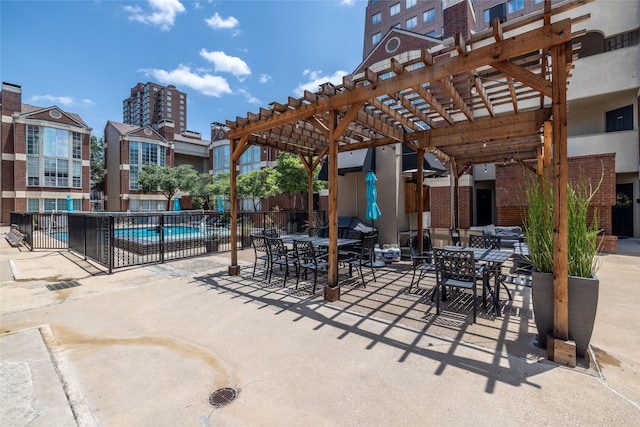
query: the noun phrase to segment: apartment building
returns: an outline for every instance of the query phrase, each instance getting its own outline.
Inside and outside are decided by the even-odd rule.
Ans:
[[[165,129],[165,123],[161,123],[160,130],[156,130],[149,126],[140,127],[108,120],[104,130],[105,152],[105,205],[107,211],[145,211],[166,210],[167,199],[161,193],[150,193],[146,194],[139,191],[138,180],[138,174],[146,164],[152,164],[163,167],[173,165],[174,151],[174,144],[162,134]]]
[[[90,138],[91,130],[79,115],[63,110],[56,106],[42,107],[22,103],[22,86],[3,81],[0,97],[2,115],[1,152],[1,222],[7,225],[11,212],[69,210],[69,200],[74,210],[90,210]]]
[[[146,211],[165,210],[168,202],[162,193],[143,193],[139,191],[138,174],[147,163],[163,167],[174,167],[189,163],[198,173],[208,173],[210,140],[203,140],[200,133],[191,131],[175,132],[175,124],[170,120],[164,120],[158,124],[157,130],[150,126],[137,126],[108,120],[104,130],[106,175],[105,180],[105,208],[110,211]],[[182,208],[191,208],[191,197],[179,192],[174,196],[179,199]]]
[[[575,54],[568,89],[568,151],[571,173],[581,170],[589,171],[595,185],[603,168],[609,172],[615,168],[615,182],[596,203],[602,219],[601,227],[607,235],[640,237],[640,139],[638,129],[638,101],[640,93],[640,49],[639,44],[640,2],[596,0],[554,16],[554,20],[590,16],[585,20],[579,20],[572,28],[573,32],[581,31],[580,48]],[[418,1],[414,0],[388,1],[370,0],[366,10],[363,61],[355,73],[391,57],[405,55],[440,44],[447,45],[457,33],[467,40],[477,32],[488,29],[493,18],[498,18],[505,25],[514,20],[542,19],[543,0],[511,0],[507,1],[477,0]],[[522,168],[507,159],[501,163],[475,166],[459,180],[461,199],[458,212],[460,228],[486,224],[511,225],[519,221],[522,208],[513,193],[513,182],[521,180]],[[437,178],[429,177],[422,181],[429,188],[431,204],[427,209],[425,222],[433,227],[450,227],[450,177]],[[388,199],[397,198],[397,230],[412,228],[416,218],[402,209],[406,190],[414,183],[397,172],[386,177],[393,181],[380,186],[379,195]],[[392,162],[390,151],[376,148],[377,167],[386,170],[383,162]],[[551,1],[552,7],[560,7],[577,2],[566,1]],[[480,75],[486,85],[490,87],[491,76]],[[523,85],[513,82],[517,90]],[[353,179],[346,175],[343,180]]]
[[[130,97],[123,101],[123,123],[141,127],[144,126],[150,126],[154,129],[158,129],[160,123],[166,120],[172,120],[176,125],[178,134],[187,131],[187,95],[179,90],[173,85],[164,86],[151,82],[146,83],[138,83],[135,87],[131,88]]]

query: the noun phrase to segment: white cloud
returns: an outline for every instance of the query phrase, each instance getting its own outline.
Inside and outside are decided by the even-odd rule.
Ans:
[[[272,78],[270,75],[266,74],[261,74],[259,78],[259,82],[264,84],[269,82],[273,79]]]
[[[233,93],[227,81],[222,77],[209,74],[199,74],[192,72],[190,68],[181,64],[174,70],[168,71],[160,69],[144,69],[138,70],[149,77],[151,77],[163,84],[172,84],[179,87],[188,87],[208,96],[219,97],[223,95]]]
[[[143,10],[140,6],[124,6],[124,10],[132,15],[128,16],[130,20],[150,25],[159,26],[162,31],[169,31],[174,24],[177,15],[184,12],[185,8],[179,0],[147,0],[152,11],[151,12]]]
[[[210,27],[214,29],[233,29],[239,25],[239,21],[235,17],[231,16],[225,19],[223,18],[216,12],[213,16],[205,20],[206,24]]]
[[[55,96],[46,94],[48,95],[35,95],[30,98],[30,102],[37,103],[47,103],[46,107],[54,105],[58,106],[62,106],[66,108],[76,106],[89,107],[95,105],[95,102],[89,99],[85,99],[77,100],[70,96]]]
[[[340,4],[343,5],[348,6],[352,6],[354,5],[356,0],[340,0]]]
[[[249,103],[258,105],[263,103],[259,100],[259,99],[252,95],[247,91],[244,89],[240,89],[239,88],[238,93],[245,97]]]
[[[300,83],[293,91],[294,95],[298,97],[303,97],[305,89],[311,92],[317,92],[321,84],[329,82],[335,85],[342,84],[342,77],[349,74],[347,71],[339,70],[330,75],[323,75],[322,71],[304,70],[303,75],[308,78],[308,82]]]
[[[210,52],[205,49],[201,49],[200,54],[203,58],[212,63],[216,72],[228,72],[239,78],[242,76],[250,75],[251,73],[250,69],[246,63],[241,59],[237,57],[228,56],[223,51],[216,51]]]

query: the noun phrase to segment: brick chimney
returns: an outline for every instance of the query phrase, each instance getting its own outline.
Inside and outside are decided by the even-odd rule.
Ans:
[[[168,141],[173,142],[175,139],[174,134],[175,136],[175,125],[173,120],[165,119],[158,124],[158,133]]]
[[[1,100],[2,110],[2,115],[10,116],[14,113],[20,113],[21,111],[22,91],[21,86],[12,83],[2,82]]]
[[[473,14],[469,0],[445,0],[443,3],[444,9],[443,13],[444,31],[444,39],[455,36],[456,33],[460,33],[465,40],[469,39],[471,34],[471,28],[473,28],[474,22]]]

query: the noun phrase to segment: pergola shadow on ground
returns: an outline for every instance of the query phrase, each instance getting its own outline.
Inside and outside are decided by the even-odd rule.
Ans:
[[[544,361],[546,353],[544,349],[535,346],[535,325],[532,318],[530,288],[519,286],[510,287],[514,300],[502,300],[503,315],[497,318],[488,297],[486,311],[479,300],[477,324],[471,322],[471,296],[465,292],[452,296],[442,305],[441,315],[436,315],[435,303],[431,301],[431,293],[436,279],[432,276],[424,278],[417,289],[407,292],[412,276],[412,269],[409,262],[401,261],[376,270],[376,281],[369,275],[365,277],[367,284],[363,287],[359,277],[345,278],[347,270],[340,269],[343,293],[339,301],[329,303],[324,300],[321,285],[312,293],[313,281],[301,279],[297,290],[294,278],[289,278],[285,287],[283,277],[277,270],[270,284],[265,281],[263,271],[259,269],[252,278],[252,267],[244,267],[240,276],[229,276],[223,270],[214,274],[194,277],[194,284],[245,303],[257,304],[258,310],[273,310],[274,315],[295,312],[300,318],[313,319],[318,323],[313,330],[318,331],[328,327],[342,331],[335,339],[341,340],[350,335],[361,337],[364,348],[370,349],[381,345],[395,347],[399,352],[398,363],[412,357],[424,357],[441,362],[435,374],[440,375],[448,368],[463,369],[487,378],[485,391],[491,393],[498,382],[536,387],[531,377],[556,366]],[[488,359],[455,356],[459,347],[471,348],[485,355]],[[595,369],[588,369],[588,361],[583,360],[577,368],[595,375]],[[449,348],[444,354],[441,348]]]

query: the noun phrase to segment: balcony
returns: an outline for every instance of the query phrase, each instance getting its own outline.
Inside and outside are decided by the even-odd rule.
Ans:
[[[568,101],[572,101],[635,89],[640,86],[637,71],[640,67],[640,45],[632,46],[579,59],[574,62],[575,66],[568,88]]]
[[[616,168],[616,173],[639,172],[639,155],[638,130],[630,130],[632,131],[611,132],[570,137],[568,140],[568,155],[571,157],[607,153],[617,153],[615,158]]]

